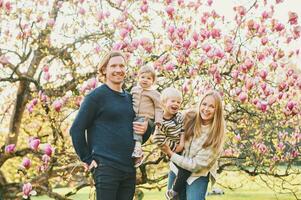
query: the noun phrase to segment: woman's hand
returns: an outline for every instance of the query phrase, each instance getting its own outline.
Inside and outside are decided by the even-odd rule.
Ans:
[[[148,125],[148,120],[143,121],[145,122],[141,122],[135,121],[133,122],[133,126],[134,132],[140,135],[142,135],[146,132]]]
[[[165,142],[161,147],[161,151],[167,155],[169,157],[171,157],[173,153],[170,148]]]
[[[182,152],[184,148],[184,145],[182,144],[178,144],[176,147],[175,152],[178,153]]]

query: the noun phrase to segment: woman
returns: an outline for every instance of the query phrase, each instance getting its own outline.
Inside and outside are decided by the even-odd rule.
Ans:
[[[170,166],[171,170],[168,179],[168,186],[167,199],[176,199],[179,194],[173,194],[172,187],[175,181],[177,172],[177,168],[174,164],[187,170],[192,172],[191,176],[187,180],[186,186],[179,196],[181,200],[203,200],[205,199],[209,178],[214,184],[217,173],[217,161],[221,152],[223,144],[225,132],[223,109],[221,97],[216,91],[208,91],[202,97],[196,109],[186,113],[184,125],[185,131],[185,149],[182,155],[178,155],[175,153],[165,144],[162,148],[163,152],[170,157],[171,162]]]

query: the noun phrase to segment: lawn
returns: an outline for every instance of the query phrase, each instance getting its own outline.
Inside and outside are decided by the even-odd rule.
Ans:
[[[207,200],[294,200],[294,197],[290,194],[280,194],[267,187],[265,183],[258,177],[250,177],[245,174],[237,172],[228,172],[222,174],[219,179],[218,183],[214,187],[222,188],[226,194],[222,195],[207,196]],[[162,191],[154,190],[152,191],[144,190],[144,200],[165,200],[164,193],[165,189]],[[89,193],[91,190],[91,188],[85,188],[77,192],[79,193],[72,197],[71,198],[75,200],[79,200],[88,199]],[[58,189],[55,191],[62,194],[66,193],[70,191],[67,187],[62,189]],[[39,197],[35,197],[31,199],[35,200],[50,200],[50,198],[43,196]],[[233,189],[225,188],[221,185],[229,186]],[[298,188],[298,191],[301,191],[301,188]],[[272,180],[271,184],[273,184],[272,182],[277,180]]]

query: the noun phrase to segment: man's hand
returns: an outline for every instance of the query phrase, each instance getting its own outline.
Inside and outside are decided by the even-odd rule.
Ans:
[[[93,160],[89,166],[87,163],[84,163],[84,168],[85,172],[90,171],[94,168],[98,168],[96,167],[98,166],[95,160]]]
[[[148,120],[143,121],[145,122],[139,122],[135,121],[133,122],[133,126],[134,132],[140,135],[142,135],[146,132],[148,124]]]

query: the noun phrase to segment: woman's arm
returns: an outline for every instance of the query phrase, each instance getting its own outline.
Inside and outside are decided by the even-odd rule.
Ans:
[[[195,156],[191,158],[182,156],[174,153],[170,154],[171,155],[170,160],[179,166],[187,170],[192,172],[196,172],[203,168],[207,168],[211,166],[217,160],[219,156],[219,152],[215,152],[210,149],[203,149],[203,148],[199,150]]]

